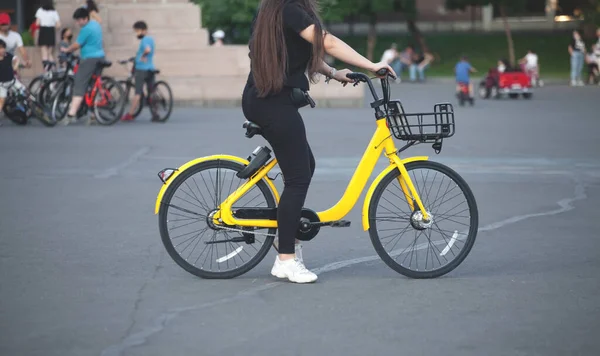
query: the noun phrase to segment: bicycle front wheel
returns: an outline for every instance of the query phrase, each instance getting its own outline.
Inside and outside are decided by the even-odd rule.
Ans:
[[[53,95],[52,110],[52,116],[56,122],[61,121],[65,117],[68,112],[71,100],[74,83],[74,78],[69,77],[59,84],[57,90]]]
[[[431,220],[425,220],[416,203],[412,202],[413,210],[402,187],[405,182],[398,169],[392,171],[384,177],[377,187],[371,200],[369,209],[370,237],[376,251],[385,263],[394,270],[410,278],[435,278],[447,274],[463,262],[474,244],[478,228],[478,211],[475,199],[468,185],[455,171],[439,163],[428,161],[421,161],[405,164],[408,174]]]
[[[247,181],[237,178],[236,174],[245,168],[242,164],[230,161],[218,159],[200,163],[187,169],[174,179],[164,195],[159,212],[159,225],[162,241],[170,257],[187,272],[203,278],[234,278],[247,272],[257,265],[267,254],[273,242],[276,229],[243,228],[236,226],[214,225],[212,217],[218,210],[221,202]],[[276,208],[276,203],[272,193],[265,181],[261,180],[236,202],[233,209],[246,208]]]
[[[38,102],[35,97],[31,96],[30,103],[33,115],[41,122],[46,126],[51,127],[56,126],[56,121],[55,119],[48,109]]]
[[[120,84],[115,80],[109,77],[102,77],[102,86],[100,90],[98,90],[94,99],[93,108],[97,122],[102,125],[111,125],[120,120],[124,111],[125,107],[126,98],[124,90]]]

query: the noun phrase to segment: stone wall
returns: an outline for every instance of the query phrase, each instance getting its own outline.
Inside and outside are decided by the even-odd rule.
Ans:
[[[239,105],[242,93],[250,68],[247,46],[235,46],[213,47],[209,45],[207,30],[201,27],[201,9],[187,0],[102,0],[100,12],[104,34],[107,58],[115,64],[104,73],[117,77],[127,77],[128,70],[115,62],[120,59],[125,59],[134,55],[140,43],[133,34],[132,26],[135,21],[142,20],[146,21],[156,42],[155,64],[161,72],[159,78],[168,82],[172,88],[176,101],[198,104],[206,106]],[[364,93],[362,87],[343,88],[339,85],[325,85],[322,81],[311,88],[311,93],[321,106],[362,106]],[[72,0],[55,0],[63,25],[71,27],[77,36],[78,29],[72,19],[73,11],[84,1]],[[24,72],[27,77],[40,72],[40,59],[35,59],[37,69]],[[39,55],[36,49],[31,49],[30,53],[35,52],[35,58]]]

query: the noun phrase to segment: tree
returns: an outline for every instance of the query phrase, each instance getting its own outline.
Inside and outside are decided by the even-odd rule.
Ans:
[[[226,32],[231,39],[237,43],[247,43],[250,33],[251,24],[259,4],[261,0],[193,0],[202,7],[202,26],[212,30],[219,28]]]
[[[420,34],[414,23],[416,16],[416,7],[415,0],[325,0],[323,15],[324,19],[331,21],[339,21],[349,17],[353,19],[361,18],[366,20],[369,25],[367,43],[367,58],[373,61],[377,37],[376,27],[379,14],[384,13],[396,12],[404,10],[410,13],[410,18],[413,20],[413,29],[416,29],[416,33]]]
[[[470,6],[483,6],[492,5],[497,7],[503,22],[507,39],[509,58],[511,66],[514,66],[516,61],[514,46],[510,25],[508,21],[508,11],[517,11],[525,6],[525,1],[521,0],[446,0],[446,8],[450,10],[464,10]]]

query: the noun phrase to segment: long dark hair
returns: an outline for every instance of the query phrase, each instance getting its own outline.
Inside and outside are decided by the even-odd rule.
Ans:
[[[94,11],[99,12],[97,5],[93,0],[88,0],[86,1],[87,9],[89,12]]]
[[[259,9],[250,43],[250,56],[252,60],[252,70],[254,82],[258,92],[258,97],[264,97],[271,93],[279,92],[283,88],[287,71],[288,56],[284,34],[283,13],[284,6],[294,0],[262,0]],[[315,37],[310,61],[308,67],[308,72],[311,82],[315,81],[317,72],[324,55],[324,39],[322,25],[319,15],[317,0],[295,0],[294,2],[302,8],[315,20]]]
[[[46,11],[55,10],[53,3],[53,0],[43,0],[41,3],[41,8]]]

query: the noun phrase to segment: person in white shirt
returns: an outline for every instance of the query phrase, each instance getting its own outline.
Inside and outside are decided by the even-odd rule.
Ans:
[[[539,82],[539,62],[538,55],[531,50],[528,51],[528,52],[519,62],[521,65],[523,71],[530,76],[533,86],[537,86]]]
[[[0,13],[0,39],[6,43],[6,52],[10,53],[11,55],[15,55],[18,48],[20,56],[24,63],[25,67],[30,67],[31,65],[27,52],[23,44],[22,36],[18,33],[10,30],[11,21],[10,16],[6,13]]]
[[[37,11],[35,16],[36,18],[36,22],[39,27],[38,46],[40,46],[43,66],[46,71],[50,70],[52,65],[54,62],[54,50],[56,43],[56,29],[61,27],[59,16],[53,5],[53,0],[43,0],[42,5]]]
[[[224,46],[225,31],[224,33],[224,31],[219,29],[220,30],[215,31],[212,35],[214,41],[213,46],[218,47]]]
[[[404,58],[398,50],[396,43],[392,43],[389,49],[384,52],[380,61],[386,63],[391,66],[397,75],[396,83],[399,83],[401,81],[400,76],[402,71],[405,67],[409,67],[411,63],[410,60],[410,56],[408,61]]]

